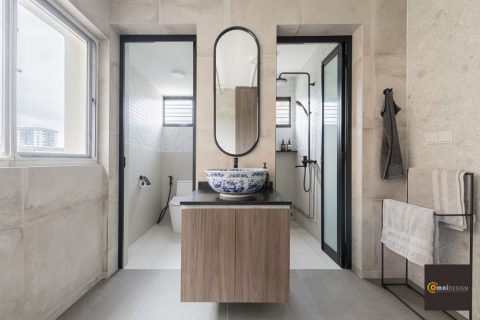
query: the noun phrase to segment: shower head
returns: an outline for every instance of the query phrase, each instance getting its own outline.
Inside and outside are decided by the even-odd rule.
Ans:
[[[279,76],[276,80],[277,81],[282,81],[286,82],[287,80],[288,79],[281,77],[283,76]]]
[[[309,115],[309,113],[301,102],[297,100],[296,103],[297,106],[301,107],[307,116]]]

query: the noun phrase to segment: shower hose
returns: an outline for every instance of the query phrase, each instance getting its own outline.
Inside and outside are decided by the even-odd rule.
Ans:
[[[308,165],[304,167],[304,173],[303,186],[304,190],[306,193],[310,192],[311,188],[312,176],[312,165],[310,164],[306,164]],[[307,189],[306,182],[307,167],[308,167],[309,177],[309,182],[308,187]]]

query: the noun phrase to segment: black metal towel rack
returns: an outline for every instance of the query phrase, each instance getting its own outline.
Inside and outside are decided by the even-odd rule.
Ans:
[[[388,287],[391,286],[405,286],[421,296],[424,297],[424,292],[419,291],[415,287],[411,285],[408,276],[408,270],[409,262],[407,258],[405,258],[405,281],[400,283],[386,283],[384,275],[384,245],[382,241],[381,246],[381,286],[388,291],[421,319],[426,320],[419,312],[406,301]],[[466,173],[465,175],[471,176],[470,199],[469,197],[470,204],[469,206],[470,212],[465,214],[438,214],[434,212],[434,217],[443,216],[464,216],[469,218],[469,262],[470,270],[473,271],[473,236],[475,217],[473,205],[474,192],[473,191],[473,173]],[[457,318],[452,315],[446,310],[441,310],[451,318],[457,320]],[[472,312],[473,302],[471,308],[468,310],[469,314],[469,320],[473,320]],[[383,211],[382,213],[382,229],[383,227]],[[384,94],[385,94],[388,89],[384,89]],[[408,191],[407,193],[407,204],[408,202]],[[408,187],[408,181],[407,183],[407,189]]]

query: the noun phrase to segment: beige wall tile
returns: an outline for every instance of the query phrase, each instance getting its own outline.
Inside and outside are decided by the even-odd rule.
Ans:
[[[165,24],[188,24],[192,23],[199,24],[222,25],[224,24],[225,1],[221,0],[160,0],[160,23]]]
[[[278,25],[277,28],[277,35],[280,36],[295,36],[300,29],[300,24],[291,24],[287,25]]]
[[[352,269],[361,277],[362,265],[363,264],[362,257],[362,198],[353,195],[352,200]]]
[[[372,108],[366,108],[366,120],[372,127],[383,126],[382,118],[380,114],[385,97],[382,93],[385,88],[393,88],[394,99],[397,105],[402,109],[396,116],[397,126],[406,126],[406,54],[400,54],[398,55],[382,55],[376,56],[375,62],[376,84],[375,82],[376,91],[375,102],[372,106]]]
[[[142,35],[148,34],[163,35],[176,34],[189,35],[196,34],[196,24],[178,24],[162,25],[155,23],[142,24],[132,23],[114,24],[113,26],[118,33],[122,35]]]
[[[369,0],[356,1],[346,0],[324,0],[320,1],[314,0],[304,0],[302,3],[302,24],[360,24],[369,22],[371,4]]]
[[[301,26],[295,36],[314,36],[323,35],[327,36],[329,35],[333,36],[352,35],[360,26],[360,24],[306,24]]]
[[[480,148],[478,142],[480,140],[478,102],[480,98],[480,87],[477,79],[480,62],[476,53],[480,51],[480,35],[478,31],[478,17],[480,13],[480,3],[464,0],[453,3],[446,0],[435,1],[431,0],[421,2],[408,0],[407,59],[407,124],[408,166],[463,169],[473,172],[477,177],[480,173]],[[442,232],[439,237],[443,251],[441,259],[445,261],[465,261],[466,245],[466,233]],[[437,132],[443,130],[451,131],[454,139],[448,144],[427,144],[424,139],[424,134]],[[473,302],[480,301],[480,269],[474,267],[473,293]],[[479,179],[475,180],[475,202],[480,200]],[[422,270],[412,270],[412,276],[418,281],[422,281]],[[474,261],[480,260],[480,248],[474,245]],[[474,317],[478,318],[480,311],[480,304],[474,303]],[[479,229],[476,228],[473,242],[479,241]],[[476,206],[477,215],[480,211],[480,207]]]
[[[69,0],[83,15],[103,32],[107,30],[108,20],[104,18],[108,15],[108,0]]]
[[[352,36],[352,61],[354,62],[358,60],[363,58],[364,52],[364,38],[363,40],[364,32],[364,26],[360,25],[353,31]]]
[[[133,23],[137,24],[152,23],[159,23],[159,0],[110,0],[110,24],[123,23]]]
[[[401,55],[406,53],[406,33],[407,5],[407,1],[383,0],[373,0],[373,22],[375,26],[373,29],[374,45],[374,51],[376,55]]]

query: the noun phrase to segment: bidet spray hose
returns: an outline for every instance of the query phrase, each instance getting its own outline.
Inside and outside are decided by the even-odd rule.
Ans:
[[[167,203],[166,204],[162,210],[159,216],[157,223],[158,224],[161,222],[165,215],[167,210],[169,207],[169,203],[171,195],[171,193],[173,182],[173,176],[168,176],[169,178],[169,191],[167,199]]]

